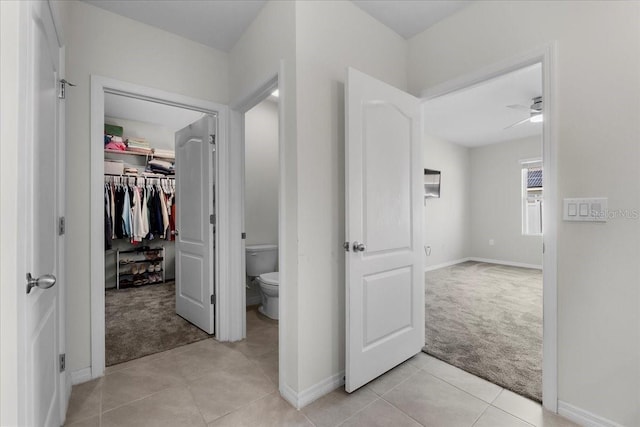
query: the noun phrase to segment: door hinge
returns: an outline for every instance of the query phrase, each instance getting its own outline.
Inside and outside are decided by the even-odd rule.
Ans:
[[[215,136],[216,135],[212,134],[210,135],[209,136],[209,142],[210,144],[215,146]]]
[[[60,88],[59,86],[59,91],[58,98],[61,99],[66,99],[66,85],[73,87],[77,86],[76,85],[69,82],[65,79],[61,79],[59,82]]]
[[[212,294],[210,298],[210,303],[215,306],[215,294]]]
[[[241,239],[244,239],[242,240],[246,239],[246,232],[242,232],[241,235]]]
[[[58,235],[61,236],[65,234],[66,227],[65,222],[65,217],[59,217],[58,230]]]
[[[59,372],[65,372],[66,366],[66,354],[60,354],[59,357]]]
[[[215,225],[215,214],[211,214],[210,217],[210,224]]]

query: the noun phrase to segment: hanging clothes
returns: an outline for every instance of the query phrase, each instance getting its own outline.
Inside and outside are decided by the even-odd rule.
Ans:
[[[105,212],[105,249],[111,249],[113,239],[129,239],[132,244],[139,244],[145,239],[151,240],[157,238],[169,240],[171,236],[171,217],[176,215],[171,211],[175,185],[172,181],[162,179],[152,183],[114,182],[105,182],[104,190]]]

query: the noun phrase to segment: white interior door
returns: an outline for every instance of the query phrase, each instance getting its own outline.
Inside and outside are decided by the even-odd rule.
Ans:
[[[214,181],[215,147],[209,140],[215,136],[215,118],[208,115],[176,133],[176,202],[177,216],[175,249],[176,253],[176,313],[209,334],[214,334],[214,226],[212,221],[214,213]]]
[[[419,352],[424,344],[424,278],[422,252],[423,197],[420,110],[418,99],[349,67],[347,74],[346,93],[346,206],[346,273],[346,391],[353,391]]]
[[[34,84],[27,92],[28,101],[27,114],[33,121],[27,125],[30,130],[27,140],[26,159],[27,166],[25,191],[27,226],[26,246],[27,272],[35,278],[32,282],[33,287],[27,287],[26,312],[26,420],[28,426],[57,426],[61,425],[60,402],[59,336],[59,289],[60,285],[55,283],[55,276],[59,270],[57,219],[59,198],[58,185],[60,171],[58,167],[58,127],[59,101],[57,95],[59,64],[59,49],[52,17],[47,2],[32,2],[29,6],[29,73],[34,73],[27,79]]]

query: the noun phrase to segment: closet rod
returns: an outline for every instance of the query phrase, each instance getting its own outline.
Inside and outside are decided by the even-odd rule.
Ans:
[[[123,180],[120,182],[132,182],[129,180],[133,180],[136,185],[140,183],[140,180],[144,180],[142,182],[144,185],[149,184],[151,185],[156,184],[160,184],[164,180],[165,182],[168,181],[173,185],[175,182],[175,176],[157,177],[149,177],[133,175],[128,175],[124,174],[120,175],[116,174],[104,174],[105,182],[115,182],[116,177]]]

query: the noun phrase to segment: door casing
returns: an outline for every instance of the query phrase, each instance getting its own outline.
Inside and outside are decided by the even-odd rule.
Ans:
[[[557,324],[558,320],[557,307],[557,221],[558,215],[557,192],[557,130],[556,43],[552,42],[535,49],[490,65],[474,72],[448,81],[422,92],[421,98],[426,101],[480,84],[488,80],[537,63],[542,63],[542,87],[544,123],[543,134],[544,198],[543,215],[543,366],[542,391],[544,408],[555,413],[558,409],[558,385]]]
[[[215,269],[215,291],[216,299],[215,322],[215,336],[218,341],[229,341],[231,324],[227,321],[232,306],[227,300],[232,289],[231,283],[237,283],[237,279],[232,278],[233,270],[223,267],[230,264],[232,256],[229,249],[234,230],[229,224],[231,215],[228,205],[229,191],[225,189],[229,186],[228,106],[223,105],[97,75],[91,75],[91,173],[90,184],[92,189],[90,202],[91,216],[90,226],[91,232],[90,252],[91,264],[91,358],[90,375],[72,376],[74,384],[103,376],[105,368],[105,301],[104,288],[105,278],[103,220],[102,192],[104,169],[103,135],[104,125],[104,93],[116,94],[202,112],[218,116],[218,129],[217,150],[219,168],[217,178],[218,196],[216,218],[216,249],[216,263],[220,268]]]

